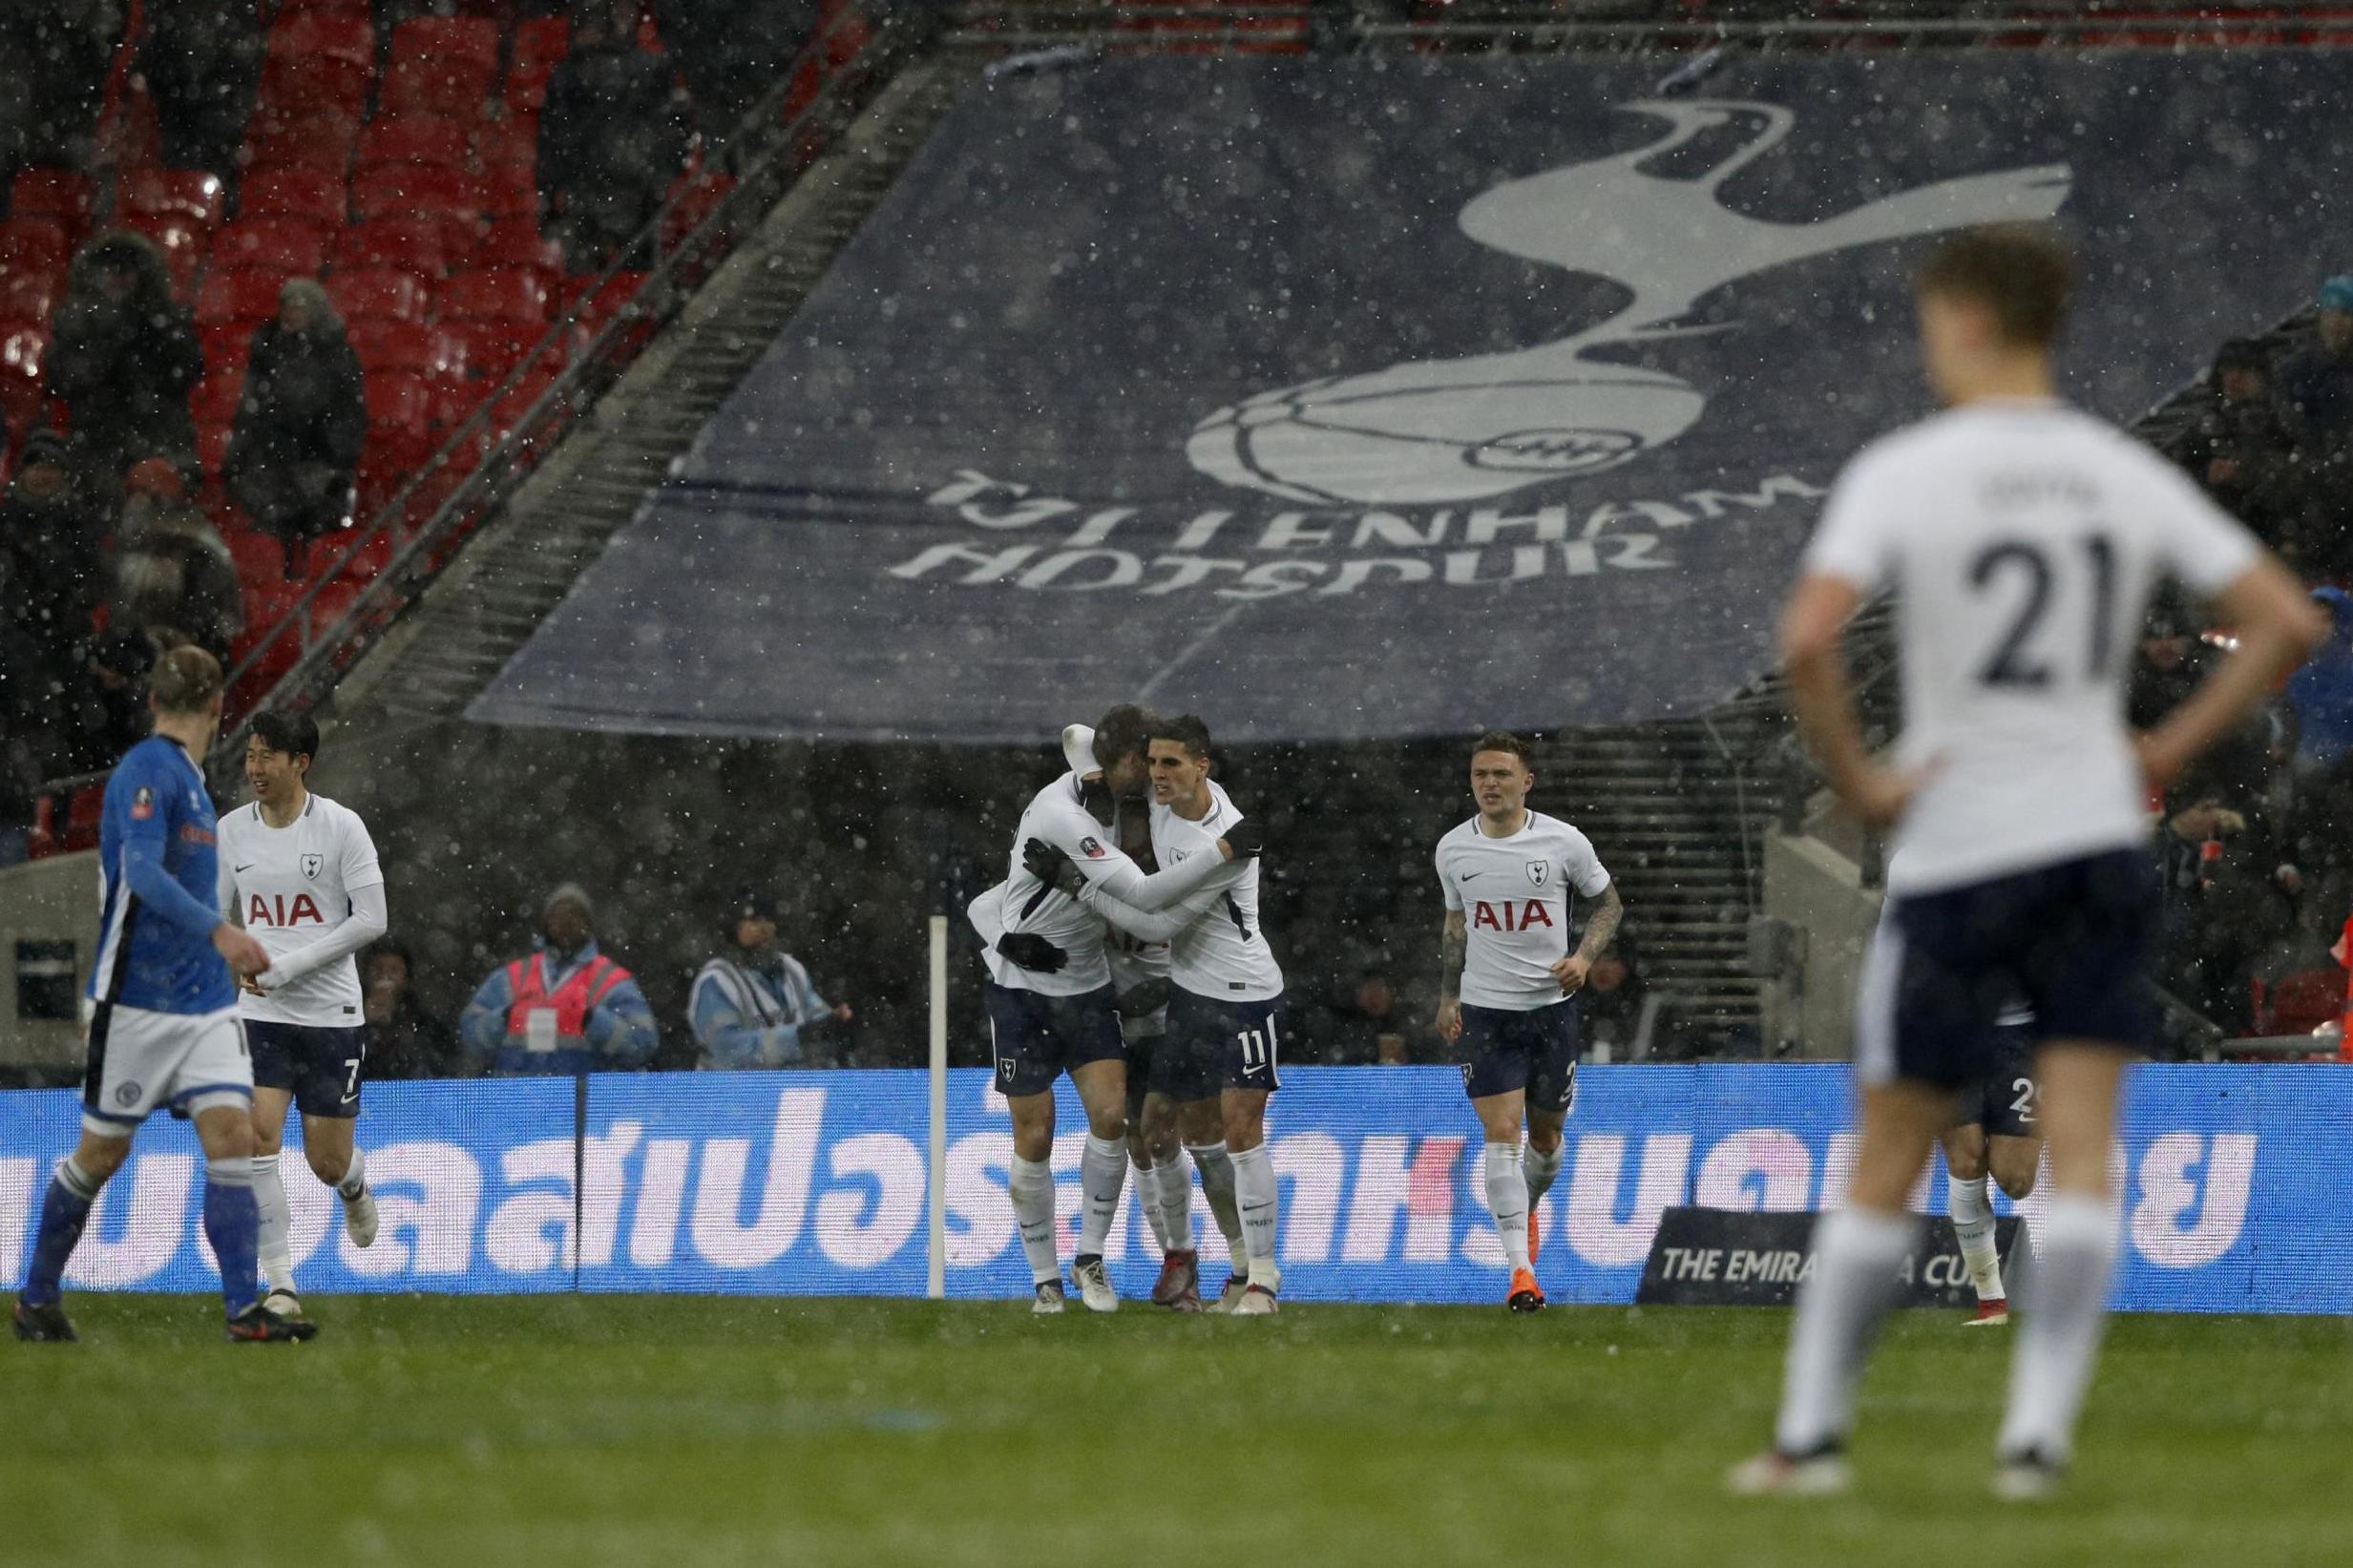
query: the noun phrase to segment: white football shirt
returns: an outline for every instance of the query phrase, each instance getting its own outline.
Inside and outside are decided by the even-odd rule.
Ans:
[[[1526,1012],[1566,999],[1550,968],[1568,955],[1575,896],[1597,897],[1611,882],[1587,837],[1565,822],[1529,809],[1521,830],[1505,838],[1487,837],[1477,815],[1446,834],[1437,847],[1436,865],[1447,909],[1464,912],[1468,943],[1460,1000],[1467,1005]]]
[[[1039,934],[1065,950],[1065,968],[1048,974],[1011,965],[991,946],[985,957],[993,979],[1002,987],[1055,995],[1078,995],[1110,985],[1110,972],[1104,952],[1103,918],[1078,901],[1037,880],[1023,865],[1023,845],[1034,837],[1064,851],[1091,886],[1125,902],[1156,910],[1175,904],[1225,868],[1221,856],[1197,857],[1187,865],[1167,867],[1147,877],[1082,803],[1080,777],[1067,771],[1033,798],[1015,832],[1006,882],[996,911],[1003,932]]]
[[[313,792],[293,824],[275,829],[263,821],[258,802],[234,810],[221,818],[219,849],[221,880],[241,924],[276,961],[326,939],[350,919],[352,891],[384,883],[373,842],[359,815]],[[245,1019],[310,1027],[353,1028],[365,1023],[356,962],[348,952],[259,997],[240,992],[239,1012]]]
[[[1930,892],[2145,842],[2146,791],[2123,717],[2131,658],[2153,589],[2169,574],[2202,595],[2221,590],[2256,562],[2258,544],[2179,471],[2112,427],[2051,400],[1977,402],[1934,417],[1866,447],[1838,478],[1802,567],[1867,593],[1895,589],[1904,718],[1899,762],[1934,768],[1897,828],[1891,891]]]
[[[1192,917],[1173,938],[1170,975],[1173,984],[1193,994],[1226,1001],[1263,1001],[1282,994],[1283,974],[1265,937],[1259,919],[1259,867],[1254,858],[1236,867],[1232,878],[1189,896],[1183,906]],[[1154,856],[1163,867],[1179,866],[1203,854],[1216,857],[1216,842],[1244,819],[1221,785],[1209,781],[1210,808],[1197,824],[1156,803],[1151,811]]]

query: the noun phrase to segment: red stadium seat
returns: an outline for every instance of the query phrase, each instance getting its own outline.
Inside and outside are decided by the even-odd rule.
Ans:
[[[484,220],[494,223],[520,222],[536,228],[540,215],[540,194],[532,170],[499,166],[487,171],[478,180]]]
[[[474,246],[473,260],[477,268],[521,269],[540,274],[543,283],[552,283],[563,271],[563,258],[560,243],[542,235],[535,220],[494,221],[482,234]]]
[[[65,226],[54,217],[43,215],[19,215],[0,223],[0,267],[51,272],[63,271],[72,255],[72,240]]]
[[[233,424],[222,421],[208,422],[199,421],[196,427],[198,461],[202,474],[217,478],[223,472],[228,449],[233,438]]]
[[[257,586],[269,589],[285,578],[285,551],[277,537],[247,527],[223,526],[219,532],[237,566],[239,577],[249,593]]]
[[[545,100],[546,84],[569,49],[569,21],[559,16],[524,19],[516,26],[504,98],[511,109],[537,109]]]
[[[392,34],[391,56],[395,66],[408,62],[432,62],[475,73],[487,80],[496,73],[500,51],[500,31],[497,23],[488,18],[462,16],[455,17],[417,16],[399,23]]]
[[[217,265],[208,272],[199,295],[195,314],[198,327],[253,326],[276,314],[279,290],[286,275],[278,271]]]
[[[61,848],[67,852],[75,852],[97,847],[102,826],[104,790],[102,785],[89,785],[75,791],[71,799],[66,833]]]
[[[364,117],[371,72],[337,58],[323,55],[298,59],[273,56],[265,66],[257,99],[261,109],[274,117],[288,118],[323,113]]]
[[[440,220],[403,214],[347,227],[339,240],[336,257],[338,267],[391,267],[414,273],[431,282],[444,277],[449,269],[447,241]]]
[[[10,212],[16,219],[42,217],[54,219],[68,234],[78,234],[88,223],[95,200],[90,180],[81,171],[66,168],[43,167],[20,170],[12,180]]]
[[[248,132],[244,153],[248,169],[257,172],[305,170],[332,176],[340,181],[347,173],[360,131],[360,119],[354,112],[321,111],[300,115],[281,115],[265,113],[257,115]]]
[[[376,165],[366,181],[354,186],[353,211],[365,222],[391,217],[431,214],[443,219],[445,229],[465,230],[477,220],[483,205],[482,186],[478,177],[425,166]]]
[[[433,389],[424,376],[387,371],[366,377],[368,428],[367,456],[371,466],[413,469],[430,455]]]
[[[420,322],[426,317],[431,300],[423,280],[409,271],[388,268],[338,270],[325,284],[330,299],[346,321],[379,320]]]
[[[50,323],[56,301],[63,291],[63,277],[59,274],[49,270],[30,271],[11,268],[0,273],[0,323],[40,324]]]
[[[495,321],[445,322],[439,329],[453,347],[462,370],[465,392],[452,408],[454,414],[470,413],[480,398],[494,389],[522,360],[541,333],[538,327]]]
[[[221,179],[210,172],[155,168],[127,170],[121,177],[117,194],[117,216],[135,214],[182,218],[200,228],[209,229],[221,219],[224,202]]]
[[[363,7],[339,8],[335,10],[308,5],[282,17],[268,37],[267,52],[271,61],[330,59],[357,68],[366,75],[372,76],[376,54],[374,25]]]
[[[475,163],[487,172],[507,169],[519,170],[527,179],[536,172],[537,126],[536,117],[511,115],[505,118],[485,123],[473,129],[473,149]]]
[[[241,381],[250,356],[253,323],[234,323],[209,326],[199,331],[207,377],[233,376]]]
[[[422,165],[462,172],[469,168],[470,133],[466,124],[440,115],[413,115],[377,119],[364,132],[358,150],[358,162],[363,170],[371,165]]]
[[[384,372],[423,377],[439,388],[453,387],[463,377],[465,366],[463,346],[445,330],[412,322],[362,319],[349,324],[347,333],[366,374]]]
[[[200,426],[210,424],[227,425],[233,421],[243,387],[245,362],[241,359],[232,364],[218,367],[207,365],[205,377],[192,389],[190,400],[192,414]]]
[[[649,274],[641,271],[620,271],[603,280],[592,276],[569,279],[564,287],[565,307],[574,314],[584,335],[593,338],[644,285]]]
[[[497,267],[453,275],[445,282],[437,300],[437,318],[443,322],[491,322],[511,324],[522,328],[537,328],[547,321],[549,287],[548,280],[534,268]]]
[[[214,265],[272,270],[283,275],[315,277],[326,270],[332,249],[334,230],[305,220],[284,217],[254,217],[226,225],[216,238],[213,248]]]
[[[328,227],[338,227],[344,222],[347,203],[347,184],[341,174],[306,167],[285,167],[252,173],[242,181],[240,207],[242,217],[286,217]]]

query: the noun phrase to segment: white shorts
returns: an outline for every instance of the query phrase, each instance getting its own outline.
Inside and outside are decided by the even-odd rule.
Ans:
[[[195,1114],[215,1104],[251,1103],[253,1089],[252,1066],[242,1028],[234,1008],[204,1015],[167,1014],[105,1004],[94,1012],[88,1029],[83,1126],[95,1137],[127,1138],[154,1111],[166,1105]]]

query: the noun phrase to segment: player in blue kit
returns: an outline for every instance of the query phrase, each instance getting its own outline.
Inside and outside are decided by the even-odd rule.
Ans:
[[[192,1118],[207,1160],[202,1221],[221,1270],[229,1340],[248,1342],[308,1339],[315,1329],[276,1316],[257,1301],[258,1212],[253,1188],[252,1070],[236,1008],[238,979],[265,972],[270,958],[258,941],[223,921],[218,904],[217,819],[199,763],[222,718],[224,681],[218,661],[199,648],[184,646],[165,653],[149,679],[156,733],[128,751],[107,783],[101,827],[102,936],[90,982],[83,1129],[76,1150],[61,1163],[44,1198],[30,1268],[11,1319],[19,1340],[70,1341],[77,1337],[60,1304],[62,1276],[101,1188],[124,1162],[137,1128],[159,1106]]]

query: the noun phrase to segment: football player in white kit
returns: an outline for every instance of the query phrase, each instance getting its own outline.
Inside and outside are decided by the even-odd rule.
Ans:
[[[1967,231],[1941,244],[1917,279],[1922,359],[1945,412],[1870,445],[1839,476],[1783,616],[1780,638],[1795,714],[1839,798],[1868,825],[1895,826],[1890,914],[1859,985],[1857,1057],[1862,1125],[1846,1206],[1817,1226],[1814,1272],[1800,1288],[1774,1447],[1731,1473],[1735,1492],[1824,1493],[1844,1489],[1855,1386],[1917,1229],[1905,1198],[1964,1087],[1981,1078],[1998,1043],[1996,1013],[2019,996],[2031,1008],[2050,1181],[1996,1451],[1995,1493],[2012,1500],[2047,1495],[2068,1461],[2098,1348],[2116,1238],[2107,1162],[2122,1070],[2149,1036],[2141,981],[2159,899],[2147,841],[2146,805],[2199,752],[2254,710],[2320,639],[2325,624],[2298,583],[2180,472],[2108,425],[2056,401],[2051,361],[2072,271],[2061,242],[2040,228],[2005,226]],[[2124,682],[2153,589],[2169,574],[2214,601],[2239,647],[2184,703],[2145,735],[2126,729]],[[1892,769],[1866,753],[1839,652],[1840,630],[1867,595],[1895,589],[1905,726]]]
[[[1081,900],[1121,930],[1143,940],[1170,942],[1170,996],[1165,1040],[1150,1056],[1151,1092],[1175,1102],[1222,1226],[1227,1218],[1212,1186],[1216,1155],[1229,1160],[1243,1250],[1241,1265],[1213,1309],[1254,1316],[1275,1312],[1281,1278],[1276,1257],[1280,1186],[1265,1143],[1264,1118],[1269,1096],[1278,1088],[1279,1018],[1284,978],[1264,935],[1258,913],[1258,868],[1253,862],[1157,915],[1135,909],[1099,886],[1082,890]],[[1164,868],[1212,854],[1221,838],[1238,830],[1244,816],[1211,776],[1211,737],[1203,720],[1184,716],[1151,722],[1148,759],[1154,800],[1150,820],[1153,857]],[[1198,1301],[1190,1231],[1190,1183],[1179,1162],[1161,1165],[1162,1187],[1148,1196],[1161,1203],[1172,1251],[1187,1270],[1181,1284]],[[1200,1124],[1208,1108],[1215,1111],[1215,1138],[1204,1136]]]
[[[1490,731],[1474,742],[1469,776],[1479,813],[1442,837],[1435,858],[1446,908],[1441,939],[1441,998],[1435,1025],[1442,1037],[1462,1049],[1465,1088],[1483,1129],[1483,1183],[1511,1272],[1505,1304],[1515,1313],[1540,1310],[1545,1301],[1533,1270],[1540,1244],[1535,1208],[1559,1172],[1580,1044],[1576,993],[1623,922],[1623,903],[1587,837],[1569,824],[1525,807],[1534,782],[1524,741],[1507,732]],[[1567,943],[1577,897],[1595,901],[1575,951]]]
[[[1263,836],[1238,829],[1210,854],[1147,875],[1108,837],[1114,800],[1145,786],[1147,715],[1124,704],[1104,715],[1092,746],[1100,776],[1068,771],[1032,799],[1017,830],[1008,880],[977,902],[975,925],[1000,932],[987,948],[990,979],[984,988],[998,1090],[1007,1098],[1015,1123],[1009,1194],[1035,1285],[1034,1311],[1060,1312],[1064,1297],[1055,1242],[1054,1181],[1050,1163],[1055,1125],[1053,1080],[1067,1070],[1086,1112],[1090,1128],[1082,1158],[1082,1212],[1073,1275],[1090,1310],[1115,1311],[1118,1304],[1101,1255],[1126,1178],[1125,1062],[1101,920],[1075,894],[1091,885],[1148,912],[1169,907],[1227,872],[1227,861],[1255,855]]]
[[[383,876],[368,830],[357,814],[305,786],[319,745],[318,726],[306,716],[264,712],[252,722],[244,768],[256,800],[221,819],[222,908],[271,954],[270,969],[242,984],[239,1007],[252,1053],[254,1076],[255,1186],[261,1215],[260,1262],[268,1288],[263,1304],[283,1317],[301,1317],[290,1249],[290,1213],[279,1163],[288,1104],[301,1107],[305,1161],[342,1202],[347,1231],[355,1246],[371,1245],[379,1222],[353,1130],[360,1107],[367,1019],[353,954],[387,932],[389,920]]]

